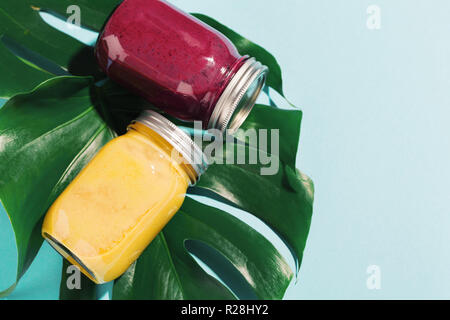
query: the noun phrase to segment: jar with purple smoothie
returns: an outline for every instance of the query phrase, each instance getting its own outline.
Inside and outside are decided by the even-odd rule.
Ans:
[[[240,55],[232,42],[219,32],[192,16],[161,0],[124,0],[114,11],[105,25],[96,45],[96,57],[100,66],[112,80],[134,91],[168,114],[185,121],[202,121],[204,129],[235,130],[244,122],[254,104],[265,82],[268,69],[253,58]]]

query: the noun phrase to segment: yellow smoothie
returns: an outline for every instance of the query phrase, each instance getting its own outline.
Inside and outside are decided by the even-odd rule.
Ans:
[[[96,283],[108,282],[120,276],[139,256],[146,247],[162,229],[182,205],[189,183],[196,180],[195,172],[191,166],[173,160],[173,146],[156,133],[141,123],[134,123],[126,134],[114,139],[104,146],[58,198],[50,208],[43,223],[42,234],[53,247],[73,264],[78,265],[83,273]]]

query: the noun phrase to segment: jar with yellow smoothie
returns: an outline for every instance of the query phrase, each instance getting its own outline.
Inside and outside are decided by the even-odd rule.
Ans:
[[[206,169],[206,159],[202,151],[187,134],[161,115],[152,111],[146,111],[130,125],[127,133],[114,139],[104,146],[55,201],[47,213],[42,228],[42,235],[61,255],[80,268],[83,273],[96,283],[108,282],[120,276],[130,266],[170,220],[182,205],[188,186],[195,183]]]

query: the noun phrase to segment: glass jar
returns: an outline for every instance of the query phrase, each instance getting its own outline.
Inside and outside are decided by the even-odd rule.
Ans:
[[[114,11],[105,25],[96,45],[96,57],[100,66],[110,78],[144,97],[156,106],[174,117],[188,121],[201,120],[204,128],[214,128],[222,131],[228,128],[235,131],[247,117],[257,98],[265,82],[268,69],[253,58],[240,55],[231,41],[222,34],[194,17],[161,0],[125,0]]]
[[[73,264],[79,266],[82,272],[96,283],[108,282],[120,276],[137,258],[169,221],[182,205],[188,186],[195,183],[206,169],[206,159],[200,148],[192,141],[190,137],[157,112],[146,111],[130,126],[126,134],[116,138],[106,144],[60,195],[47,212],[42,229],[42,235],[58,252]]]

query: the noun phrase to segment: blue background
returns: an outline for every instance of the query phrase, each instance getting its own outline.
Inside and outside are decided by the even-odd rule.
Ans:
[[[450,40],[450,1],[410,1],[321,0],[245,1],[171,0],[185,11],[206,13],[271,51],[282,67],[286,97],[304,111],[298,167],[314,179],[316,189],[313,221],[298,282],[290,287],[286,295],[287,299],[333,299],[450,298],[450,253],[448,249],[450,224],[450,127]],[[61,259],[45,244],[32,266],[10,298],[58,298]],[[14,276],[14,244],[7,216],[0,212],[0,288],[4,288]],[[381,30],[368,30],[366,8],[373,3],[381,8]],[[366,285],[369,265],[378,265],[381,271],[381,289],[369,290]],[[271,233],[264,232],[271,240],[278,241]]]

